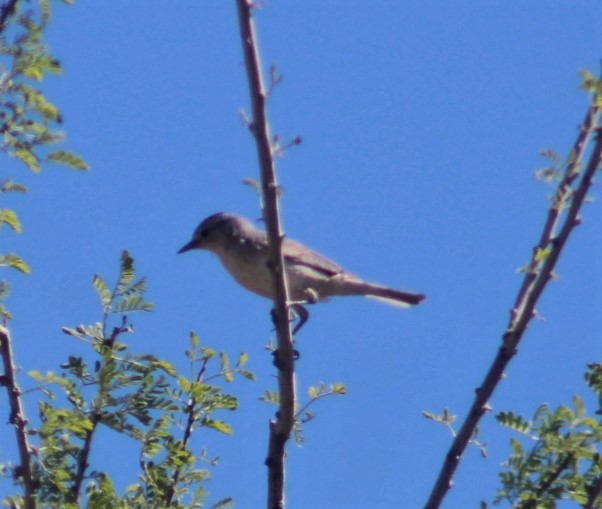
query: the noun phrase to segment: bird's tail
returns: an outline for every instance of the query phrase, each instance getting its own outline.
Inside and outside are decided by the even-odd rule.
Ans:
[[[408,307],[416,305],[423,301],[426,297],[425,295],[416,293],[397,290],[384,287],[375,292],[372,292],[365,295],[368,297],[396,307]]]
[[[398,307],[408,307],[416,305],[425,300],[426,296],[422,294],[394,289],[374,283],[369,283],[364,281],[358,282],[354,285],[357,295],[364,295],[370,298]]]

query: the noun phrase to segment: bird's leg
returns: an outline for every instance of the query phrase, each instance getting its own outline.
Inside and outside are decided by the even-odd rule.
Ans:
[[[299,303],[292,303],[289,307],[289,320],[292,321],[298,316],[300,321],[295,327],[292,332],[292,336],[293,336],[300,327],[307,321],[309,314],[305,308]],[[283,366],[279,359],[279,349],[277,348],[272,351],[273,359],[273,363],[279,370]],[[277,327],[277,316],[274,307],[271,311],[271,317],[276,331]],[[293,349],[293,360],[297,360],[301,357],[297,350]],[[292,339],[294,344],[294,336]]]
[[[306,300],[288,302],[289,318],[291,322],[297,318],[298,322],[294,327],[292,331],[292,338],[294,343],[294,337],[297,333],[308,320],[309,318],[309,313],[305,306],[307,304],[314,304],[319,300],[319,296],[316,291],[308,287],[305,291]],[[278,350],[273,351],[274,359],[274,365],[279,368],[278,355]],[[276,328],[277,322],[276,311],[272,308],[271,313],[272,320]],[[293,350],[294,361],[300,359],[300,355],[297,350]]]
[[[292,335],[295,336],[296,334],[309,319],[309,313],[305,306],[304,307],[305,302],[295,302],[289,305],[289,309],[292,313],[299,321],[294,327],[292,331]]]
[[[299,320],[293,329],[292,334],[295,335],[307,321],[309,318],[309,313],[305,306],[307,304],[313,304],[319,301],[319,295],[313,288],[306,288],[304,291],[305,300],[289,302],[289,309]]]

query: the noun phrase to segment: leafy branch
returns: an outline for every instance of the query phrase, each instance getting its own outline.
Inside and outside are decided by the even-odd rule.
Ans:
[[[499,422],[520,434],[518,438],[511,438],[512,453],[504,465],[507,469],[499,474],[502,485],[493,503],[509,502],[514,509],[535,509],[541,507],[556,507],[557,500],[568,500],[584,508],[599,507],[602,488],[602,460],[599,449],[602,438],[602,421],[599,416],[600,408],[596,411],[597,417],[588,416],[581,398],[574,396],[573,407],[561,406],[553,411],[546,405],[541,405],[530,421],[510,412],[503,412],[496,416]],[[586,374],[586,379],[591,389],[600,397],[602,393],[602,365],[591,363]],[[525,444],[526,440],[533,445],[528,449]]]
[[[66,136],[55,127],[62,123],[62,116],[58,107],[48,100],[36,84],[42,81],[47,74],[57,74],[62,72],[60,63],[50,52],[43,42],[42,36],[51,18],[50,0],[37,0],[36,4],[37,8],[32,8],[31,3],[21,0],[10,0],[0,7],[0,133],[1,137],[0,150],[20,160],[32,171],[40,172],[42,162],[56,162],[81,171],[89,168],[87,164],[80,156],[64,150],[48,151],[45,147],[62,142]]]
[[[78,170],[87,170],[88,166],[84,159],[74,153],[60,149],[52,151],[48,147],[64,142],[65,134],[57,128],[62,122],[62,115],[58,107],[45,97],[38,85],[48,75],[62,72],[60,62],[51,53],[43,41],[43,35],[51,19],[50,0],[8,0],[0,6],[0,151],[19,160],[35,173],[41,171],[42,164],[48,162],[59,163]],[[0,254],[0,267],[10,267],[28,275],[31,271],[25,260],[15,253]],[[9,209],[0,209],[0,226],[6,225],[18,234],[23,229],[16,213]],[[26,187],[6,179],[0,185],[0,194],[17,191],[26,192]],[[0,317],[5,320],[12,318],[10,312],[0,303]],[[2,288],[8,289],[8,282],[1,281]]]
[[[204,507],[207,495],[203,484],[211,477],[207,469],[197,467],[198,461],[206,461],[211,465],[217,464],[217,460],[193,454],[190,439],[197,429],[209,429],[228,434],[233,433],[230,425],[214,416],[217,411],[237,409],[237,399],[210,382],[218,378],[230,383],[237,374],[252,380],[254,375],[246,369],[247,356],[242,353],[233,367],[227,355],[199,345],[198,335],[191,333],[192,348],[185,352],[196,377],[190,378],[178,374],[171,363],[148,354],[131,354],[121,337],[134,331],[128,317],[134,311],[149,311],[153,305],[145,299],[146,279],[137,277],[132,257],[125,250],[121,257],[119,277],[111,290],[100,275],[94,276],[93,284],[100,298],[103,319],[93,324],[62,328],[66,334],[86,343],[94,351],[95,359],[72,356],[61,366],[62,373],[31,371],[30,376],[37,381],[46,398],[39,402],[41,424],[38,429],[25,429],[26,420],[22,417],[14,420],[29,456],[29,462],[22,459],[20,467],[14,469],[13,477],[24,487],[25,496],[7,496],[3,503],[18,507],[32,501],[25,507],[76,508],[87,502],[87,507],[180,507],[184,504],[191,507]],[[100,427],[126,436],[140,447],[139,463],[141,471],[137,482],[129,485],[124,494],[119,494],[115,488],[110,473],[92,469],[90,463],[91,452],[98,447],[98,431]],[[232,500],[226,497],[213,505],[214,509],[231,508]],[[26,437],[37,437],[39,443],[34,447],[26,443]],[[31,465],[29,472],[24,466]]]

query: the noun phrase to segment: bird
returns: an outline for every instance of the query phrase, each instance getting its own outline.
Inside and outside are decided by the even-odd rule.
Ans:
[[[224,267],[239,284],[251,292],[273,300],[274,294],[273,276],[269,261],[267,233],[242,216],[232,213],[218,212],[204,219],[195,230],[190,241],[178,250],[178,254],[197,249],[207,250],[217,255]],[[399,307],[410,307],[418,304],[426,298],[424,294],[394,289],[380,284],[367,281],[347,271],[331,260],[295,240],[285,237],[282,241],[282,250],[288,285],[289,300],[297,304],[312,304],[337,296],[366,296]],[[300,320],[304,323],[307,317],[300,316]]]

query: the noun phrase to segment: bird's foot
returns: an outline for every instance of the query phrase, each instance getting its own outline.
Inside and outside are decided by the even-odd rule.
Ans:
[[[280,370],[285,369],[285,363],[283,363],[280,357],[280,351],[277,349],[272,352],[273,360],[273,364],[276,368]],[[293,361],[296,361],[300,358],[300,354],[298,350],[294,349],[293,350]]]
[[[304,307],[305,302],[295,302],[289,305],[289,310],[292,315],[291,321],[294,321],[296,317],[298,320],[298,322],[294,327],[292,331],[292,335],[295,336],[296,334],[309,319],[309,313],[305,306]]]

